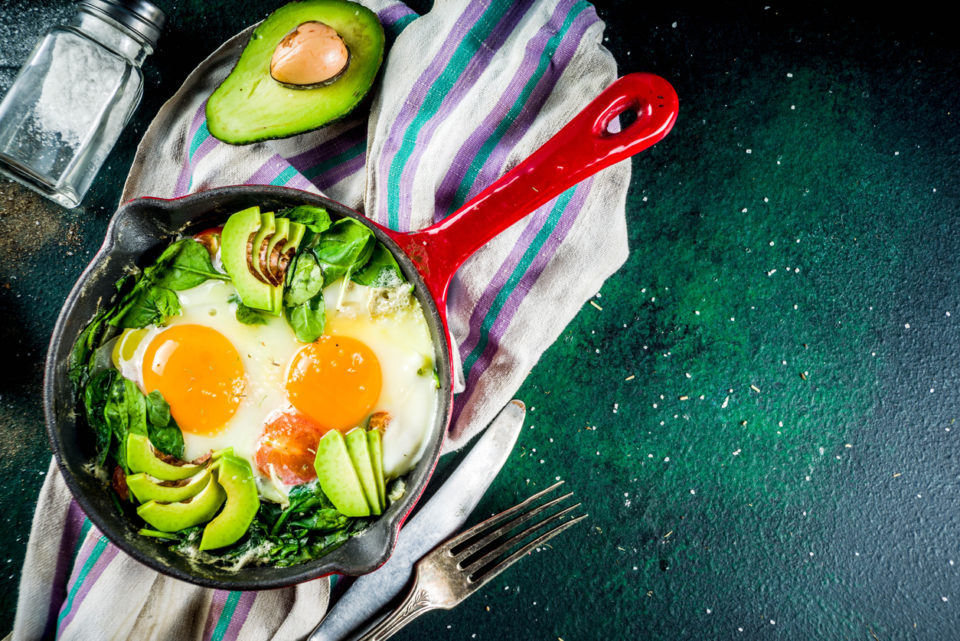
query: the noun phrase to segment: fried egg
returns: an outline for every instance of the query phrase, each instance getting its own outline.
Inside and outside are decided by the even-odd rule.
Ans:
[[[265,316],[265,325],[245,325],[236,319],[236,290],[230,282],[209,280],[194,288],[177,292],[183,313],[168,319],[167,325],[125,331],[114,350],[114,360],[122,375],[136,382],[145,394],[159,389],[184,435],[184,458],[193,459],[213,450],[232,448],[234,453],[250,461],[264,497],[283,502],[291,483],[289,478],[258,465],[257,454],[266,426],[281,415],[298,415],[320,427],[319,434],[331,429],[345,431],[365,423],[372,414],[384,413],[390,417],[383,433],[384,474],[390,479],[407,473],[420,458],[427,444],[425,437],[436,411],[437,393],[433,369],[434,350],[423,313],[408,284],[386,289],[365,287],[342,279],[325,288],[326,324],[324,335],[310,345],[298,342],[285,318]]]

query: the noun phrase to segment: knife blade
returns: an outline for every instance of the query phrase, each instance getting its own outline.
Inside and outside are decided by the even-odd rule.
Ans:
[[[374,572],[360,577],[347,589],[309,636],[307,641],[340,641],[378,613],[382,607],[401,592],[410,580],[415,563],[438,544],[452,535],[462,526],[510,455],[523,423],[526,408],[519,400],[507,404],[485,431],[448,479],[402,529],[396,547],[387,562]]]

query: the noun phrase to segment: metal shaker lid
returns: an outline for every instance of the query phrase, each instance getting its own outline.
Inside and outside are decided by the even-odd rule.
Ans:
[[[157,7],[146,0],[80,0],[79,5],[88,8],[93,9],[105,15],[141,36],[151,47],[155,47],[166,19],[165,14]]]

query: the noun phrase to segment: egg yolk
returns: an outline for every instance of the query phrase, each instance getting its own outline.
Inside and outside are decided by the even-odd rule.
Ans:
[[[143,382],[147,392],[158,390],[170,406],[171,414],[183,431],[200,435],[213,435],[220,431],[234,414],[243,397],[246,380],[240,355],[230,341],[214,329],[199,325],[182,324],[173,326],[157,334],[147,347],[143,362]]]
[[[371,349],[359,340],[347,336],[323,335],[317,341],[302,348],[293,357],[287,377],[286,388],[289,400],[294,407],[327,429],[348,430],[360,424],[370,412],[380,395],[382,378],[380,364]]]

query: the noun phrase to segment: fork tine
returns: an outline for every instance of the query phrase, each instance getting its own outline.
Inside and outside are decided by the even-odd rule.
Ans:
[[[497,539],[505,536],[508,532],[569,497],[574,493],[570,492],[519,515],[512,520],[490,531],[464,549],[456,549],[461,546],[455,546],[449,550],[451,554],[460,560],[459,567],[465,567],[465,561]]]
[[[522,531],[508,538],[507,533],[512,529],[513,523],[500,529],[486,538],[490,539],[494,533],[498,535],[483,546],[475,549],[471,559],[469,555],[458,563],[458,568],[462,570],[470,568],[482,568],[530,535],[553,522],[557,521],[570,512],[580,506],[580,502],[557,512],[542,520],[526,528]],[[516,521],[526,520],[534,515],[533,510],[529,515],[525,515]],[[496,545],[494,549],[486,550],[490,545]]]
[[[472,592],[478,589],[500,574],[522,557],[541,545],[588,516],[584,514],[563,522],[539,536],[494,565],[481,567],[481,571],[488,567],[490,568],[478,576],[475,572],[468,577],[468,589]]]
[[[522,502],[474,526],[458,535],[445,543],[444,547],[449,550],[453,550],[458,546],[471,539],[488,529],[512,517],[523,510],[536,500],[565,483],[562,480],[531,496]]]

